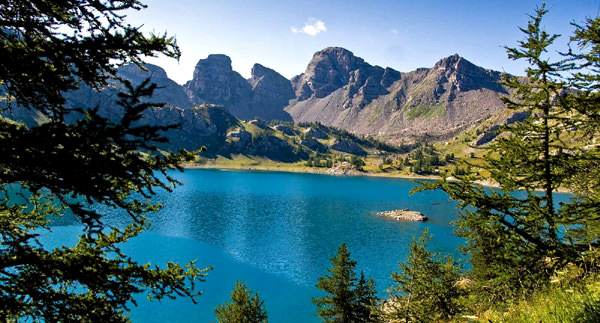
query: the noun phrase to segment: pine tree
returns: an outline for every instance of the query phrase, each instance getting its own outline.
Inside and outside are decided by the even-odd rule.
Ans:
[[[461,292],[455,285],[461,274],[459,265],[451,256],[441,257],[439,253],[433,253],[427,250],[427,242],[431,237],[426,229],[421,237],[417,240],[413,238],[413,242],[409,247],[409,255],[405,263],[399,262],[399,271],[392,273],[392,279],[396,284],[390,290],[391,301],[389,305],[394,309],[391,313],[392,318],[409,322],[425,322],[437,319],[446,319],[452,317],[458,311],[458,302]]]
[[[378,307],[378,303],[379,299],[376,294],[375,284],[372,278],[367,279],[362,271],[355,290],[356,298],[355,314],[356,322],[382,322],[382,316]]]
[[[158,189],[170,190],[178,183],[165,172],[169,169],[181,169],[180,163],[194,157],[188,152],[161,154],[155,146],[166,141],[163,132],[176,126],[145,126],[139,122],[145,110],[154,106],[141,98],[152,95],[155,85],[145,82],[136,88],[115,78],[117,67],[131,62],[141,64],[141,57],[162,54],[177,58],[180,54],[174,39],[163,35],[145,35],[125,22],[124,11],[143,9],[141,2],[120,0],[29,1],[9,0],[0,4],[0,83],[2,90],[0,101],[2,116],[8,116],[16,110],[25,111],[44,121],[41,125],[25,125],[0,116],[0,319],[8,321],[83,322],[129,322],[128,311],[137,293],[145,293],[152,299],[199,296],[195,285],[206,274],[191,263],[184,266],[169,262],[164,268],[137,263],[121,251],[121,245],[150,226],[143,214],[160,207],[147,201]],[[97,89],[111,84],[124,90],[113,103],[121,108],[122,114],[110,120],[102,117],[94,107],[66,105],[64,93],[84,85]],[[40,245],[37,239],[41,234],[52,235],[49,225],[51,219],[66,213],[74,215],[84,227],[79,242],[73,247],[64,246],[49,250]],[[133,222],[125,227],[109,227],[104,223],[102,209],[127,212]]]
[[[521,29],[526,35],[517,48],[506,48],[510,59],[528,61],[527,79],[508,77],[502,82],[514,95],[503,99],[508,109],[528,112],[529,116],[526,120],[500,128],[504,134],[488,146],[481,166],[500,187],[496,190],[489,190],[474,184],[475,176],[463,176],[456,182],[439,181],[434,184],[424,184],[424,188],[440,188],[448,193],[451,198],[458,201],[462,211],[457,222],[457,233],[467,241],[464,251],[469,254],[473,278],[478,285],[481,299],[487,299],[488,303],[480,302],[482,306],[528,294],[541,284],[545,284],[554,272],[569,263],[581,264],[588,252],[598,247],[600,196],[598,188],[598,166],[600,162],[600,151],[597,144],[600,115],[598,87],[599,19],[589,19],[584,27],[579,25],[573,40],[579,47],[565,55],[563,60],[553,61],[546,57],[546,52],[558,36],[547,33],[542,27],[542,20],[547,11],[543,5],[532,15],[527,27]],[[556,189],[571,189],[576,195],[568,202],[557,204],[555,197]]]
[[[356,262],[350,259],[350,254],[344,242],[337,250],[337,255],[331,258],[332,263],[332,267],[328,269],[329,274],[324,277],[320,277],[316,287],[328,293],[324,297],[318,298],[313,298],[313,302],[318,306],[318,315],[326,322],[348,323],[353,322],[376,322],[376,317],[371,310],[376,303],[374,282],[370,279],[367,281],[361,272],[361,280],[357,283],[356,274],[354,270]]]
[[[228,302],[215,308],[215,314],[218,322],[223,323],[264,323],[268,322],[268,316],[263,301],[259,299],[257,292],[252,297],[252,291],[247,288],[246,283],[242,283],[237,281],[234,289],[231,294],[232,302]]]

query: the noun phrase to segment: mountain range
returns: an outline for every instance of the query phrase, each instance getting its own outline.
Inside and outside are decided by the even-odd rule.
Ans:
[[[141,67],[131,64],[119,68],[118,75],[136,85],[148,78],[158,86],[151,101],[167,103],[165,107],[146,112],[145,122],[152,124],[181,123],[182,128],[169,135],[173,143],[172,148],[196,149],[203,145],[218,147],[230,139],[226,136],[243,120],[261,119],[266,121],[277,120],[296,123],[318,123],[393,143],[411,143],[425,137],[430,141],[450,138],[470,126],[505,109],[500,97],[508,95],[507,89],[500,85],[502,73],[479,67],[456,54],[441,59],[432,68],[422,68],[409,72],[400,72],[388,67],[384,68],[370,64],[350,51],[340,47],[328,47],[314,54],[305,71],[289,80],[270,68],[257,64],[252,67],[250,79],[246,79],[232,69],[231,58],[222,54],[212,54],[197,63],[191,80],[182,85],[170,80],[162,67],[148,64]],[[117,118],[120,113],[114,103],[120,88],[115,83],[98,91],[84,85],[76,90],[65,93],[68,104],[75,107],[97,107],[104,116]],[[17,118],[31,122],[36,118],[17,114]]]
[[[499,83],[502,73],[479,67],[456,54],[439,60],[432,68],[422,68],[406,73],[369,64],[348,50],[337,47],[330,47],[315,53],[308,65],[305,72],[289,80],[273,70],[258,64],[254,65],[248,80],[232,69],[230,57],[220,54],[214,54],[200,60],[195,68],[192,79],[182,86],[169,79],[161,67],[146,64],[146,72],[133,65],[120,68],[119,75],[137,82],[149,76],[162,88],[156,93],[155,99],[184,110],[200,104],[222,105],[237,118],[244,120],[260,118],[267,121],[274,120],[301,122],[319,122],[325,125],[345,129],[357,134],[368,135],[396,143],[413,141],[424,136],[442,139],[450,137],[476,122],[504,109],[501,97],[509,93]]]

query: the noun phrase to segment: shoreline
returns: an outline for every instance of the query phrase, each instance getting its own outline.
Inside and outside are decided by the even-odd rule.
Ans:
[[[184,164],[183,169],[214,169],[228,171],[260,171],[281,172],[305,174],[312,174],[333,176],[350,177],[354,176],[375,177],[392,178],[413,179],[434,180],[441,179],[441,176],[425,175],[415,175],[393,174],[361,172],[357,171],[349,174],[336,174],[328,173],[327,170],[321,170],[306,168],[305,169],[290,167],[275,167],[259,165],[245,166],[214,165],[196,165]]]
[[[346,177],[356,176],[371,177],[392,178],[396,178],[414,180],[437,180],[442,178],[440,176],[430,175],[418,175],[379,173],[361,172],[357,171],[349,174],[340,174],[328,173],[327,170],[320,170],[312,168],[290,167],[286,167],[258,165],[244,165],[240,166],[224,165],[220,165],[214,164],[210,165],[184,164],[183,169],[213,169],[227,171],[254,171],[277,172],[307,174],[311,174]],[[489,180],[480,180],[473,183],[486,187],[493,188],[501,188],[498,184]],[[560,189],[554,192],[557,193],[572,193],[571,191],[564,189]],[[542,189],[534,191],[543,191]]]

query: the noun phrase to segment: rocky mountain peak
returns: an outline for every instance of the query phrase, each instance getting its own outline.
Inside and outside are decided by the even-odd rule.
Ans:
[[[252,76],[248,81],[252,88],[252,94],[251,106],[254,110],[256,115],[267,120],[276,119],[284,121],[292,121],[291,117],[282,109],[287,106],[289,101],[296,96],[291,85],[290,81],[275,71],[260,64],[255,64],[250,72]]]
[[[504,89],[499,85],[500,73],[482,68],[474,64],[457,54],[454,54],[438,61],[431,70],[431,73],[440,73],[444,80],[449,81],[458,91],[467,91],[485,88],[498,92],[505,93]]]
[[[254,64],[251,70],[251,78],[248,80],[252,83],[251,84],[255,81],[263,77],[284,77],[272,69],[266,67],[260,64],[256,63],[257,64]]]
[[[135,86],[139,85],[148,78],[150,78],[151,82],[156,83],[157,87],[154,92],[153,98],[154,102],[164,102],[180,108],[188,108],[192,106],[192,102],[189,100],[188,96],[182,86],[168,78],[167,74],[163,68],[152,64],[145,63],[141,67],[132,63],[119,68],[117,72],[119,76],[128,80]]]
[[[135,64],[131,63],[126,65],[119,68],[118,71],[119,74],[128,78],[145,78],[150,76],[154,79],[158,79],[167,78],[166,71],[162,68],[156,65],[150,64],[146,64],[148,63],[142,65],[143,69]]]
[[[337,67],[341,70],[350,71],[355,69],[359,66],[365,63],[363,59],[354,55],[352,52],[344,48],[338,47],[328,47],[314,54],[311,63],[313,62],[328,61],[332,63],[333,67]]]
[[[400,73],[391,69],[387,70],[377,66],[373,66],[367,63],[361,58],[356,56],[349,50],[338,47],[328,47],[314,54],[304,73],[292,79],[292,85],[300,102],[312,97],[317,98],[322,98],[340,89],[345,89],[343,106],[348,107],[356,105],[363,106],[378,96],[387,93],[386,88],[392,84],[400,78]]]
[[[448,68],[454,65],[463,58],[456,53],[455,54],[445,57],[441,59],[434,65],[434,69],[437,68]]]
[[[481,69],[481,68],[473,64],[469,61],[465,59],[457,54],[453,54],[453,55],[443,58],[434,65],[433,69],[444,70],[451,72],[456,72],[460,73],[472,71],[477,69]]]
[[[203,59],[199,60],[198,64],[220,67],[228,70],[232,70],[232,62],[230,57],[226,55],[222,54],[211,54],[205,59]]]
[[[238,73],[232,70],[231,60],[228,56],[221,54],[211,54],[205,59],[200,59],[195,68],[192,80],[186,83],[185,87],[190,97],[194,99],[194,104],[208,103],[227,105],[235,115],[249,117],[244,115],[244,111],[251,95],[251,88],[249,83]]]

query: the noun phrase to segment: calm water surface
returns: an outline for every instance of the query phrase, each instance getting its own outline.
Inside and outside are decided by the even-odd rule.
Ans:
[[[380,296],[386,296],[385,290],[391,285],[390,272],[397,270],[397,261],[405,259],[408,251],[407,245],[427,227],[434,236],[430,243],[431,249],[455,254],[459,239],[453,236],[450,223],[457,215],[454,204],[449,203],[446,194],[439,191],[418,193],[410,197],[409,192],[416,184],[405,179],[362,177],[341,177],[307,174],[264,172],[237,172],[213,170],[188,170],[171,174],[186,184],[171,193],[161,192],[154,199],[164,205],[164,209],[150,216],[152,228],[127,244],[125,250],[137,260],[160,265],[172,260],[184,263],[195,259],[199,266],[214,266],[205,282],[198,285],[203,292],[195,306],[189,299],[159,302],[146,302],[140,297],[139,306],[132,309],[133,322],[214,322],[213,308],[227,300],[236,280],[246,281],[249,288],[254,289],[265,302],[271,322],[319,322],[311,297],[321,295],[315,286],[318,277],[324,275],[332,257],[342,242],[346,242],[353,259],[358,262],[357,269],[374,278]],[[374,212],[404,207],[423,212],[431,219],[424,223],[399,222],[376,216]],[[81,229],[66,219],[53,227],[54,233],[45,235],[44,239],[50,244],[75,243],[75,234]],[[113,212],[106,220],[112,224],[126,223],[127,218]]]

